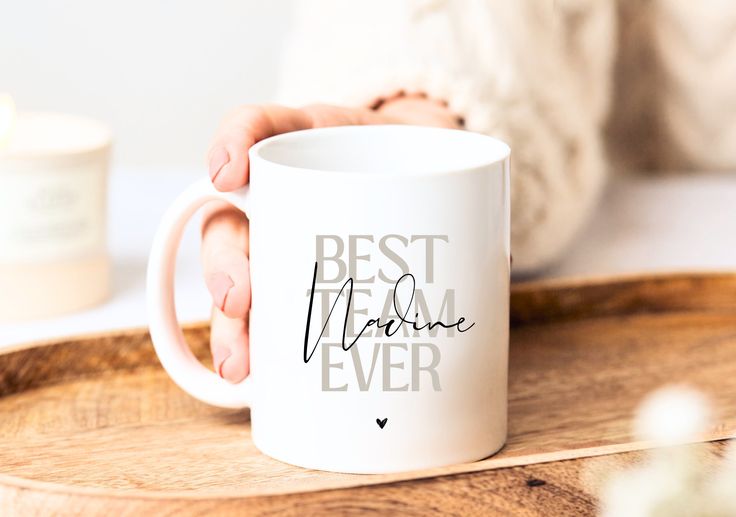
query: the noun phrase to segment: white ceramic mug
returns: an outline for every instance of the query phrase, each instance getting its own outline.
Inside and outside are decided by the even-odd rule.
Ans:
[[[164,217],[152,246],[148,274],[148,299],[151,337],[163,366],[180,387],[203,402],[226,407],[250,407],[253,443],[265,454],[291,464],[323,470],[358,473],[381,473],[426,468],[482,459],[501,449],[506,436],[510,248],[509,147],[496,139],[466,131],[408,126],[351,126],[291,132],[264,140],[250,148],[250,185],[234,193],[218,193],[206,178],[194,184],[175,201]],[[175,316],[173,284],[176,249],[187,220],[203,203],[217,199],[229,202],[249,216],[252,305],[250,316],[250,377],[238,384],[231,384],[197,362],[185,342]]]

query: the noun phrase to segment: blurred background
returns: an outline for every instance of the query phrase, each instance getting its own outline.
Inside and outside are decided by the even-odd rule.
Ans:
[[[400,82],[407,71],[438,66],[449,78],[476,74],[483,85],[501,78],[508,91],[500,95],[480,89],[474,93],[487,106],[464,113],[469,129],[484,130],[512,142],[512,169],[523,175],[538,165],[545,179],[544,165],[529,158],[544,149],[545,139],[577,129],[571,117],[581,106],[556,102],[552,85],[565,89],[563,66],[539,49],[557,48],[540,37],[548,30],[563,38],[572,75],[602,75],[595,51],[612,62],[610,118],[604,128],[614,153],[605,190],[597,197],[569,250],[559,259],[515,280],[600,276],[676,270],[733,270],[736,265],[736,167],[733,148],[736,109],[733,28],[734,10],[721,1],[707,0],[700,10],[678,0],[553,2],[551,8],[494,1],[463,3],[416,0],[399,4],[333,2],[331,9],[301,9],[291,0],[116,2],[31,0],[4,4],[0,18],[0,92],[13,99],[18,114],[46,110],[95,119],[112,132],[111,155],[104,148],[95,159],[99,171],[72,185],[56,185],[58,192],[35,192],[62,217],[72,217],[61,201],[100,191],[100,205],[79,208],[99,233],[89,237],[94,252],[73,270],[43,270],[48,262],[3,248],[4,239],[34,215],[12,209],[21,189],[37,188],[24,178],[48,175],[53,168],[88,175],[76,165],[0,157],[0,270],[3,307],[14,308],[13,290],[28,291],[27,280],[36,278],[41,294],[46,273],[78,286],[100,284],[98,305],[58,316],[0,319],[0,345],[81,332],[145,325],[145,264],[155,228],[167,206],[190,182],[206,174],[205,153],[220,119],[236,105],[276,101],[281,86],[312,100],[333,100],[332,89],[348,86],[370,90],[373,71],[380,70]],[[211,305],[199,267],[198,224],[190,224],[180,251],[177,274],[177,310],[182,321],[207,319]],[[550,101],[551,134],[541,134],[532,113],[528,127],[495,108],[497,100],[523,113]],[[601,105],[607,90],[582,79],[581,95]],[[532,202],[515,202],[516,221],[533,218]],[[564,152],[589,151],[586,130]],[[555,200],[565,192],[546,194],[559,206],[577,206],[576,198]],[[618,22],[605,29],[605,16],[615,16]],[[282,74],[284,58],[291,55],[291,68]],[[360,27],[341,24],[351,17]],[[499,51],[508,62],[493,57]],[[66,286],[56,292],[75,292]]]
[[[217,125],[226,112],[239,104],[272,101],[278,78],[280,56],[291,18],[291,1],[260,2],[256,0],[180,1],[147,2],[142,0],[119,2],[31,0],[6,4],[0,17],[0,91],[12,93],[19,110],[49,110],[86,115],[103,121],[111,127],[115,137],[114,163],[119,166],[203,168],[205,152]]]

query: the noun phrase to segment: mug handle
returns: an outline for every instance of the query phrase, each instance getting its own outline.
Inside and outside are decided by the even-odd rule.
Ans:
[[[250,405],[250,376],[236,385],[226,381],[200,363],[186,343],[175,312],[174,289],[174,274],[176,255],[184,228],[194,213],[207,202],[215,200],[226,201],[247,215],[249,211],[250,189],[246,186],[235,192],[218,192],[207,177],[190,186],[178,197],[165,213],[154,238],[149,258],[147,274],[147,307],[151,340],[161,363],[174,382],[187,393],[205,403],[226,408],[242,408]]]

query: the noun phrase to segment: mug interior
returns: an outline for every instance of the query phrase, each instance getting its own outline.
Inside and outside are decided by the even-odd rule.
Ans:
[[[472,169],[495,163],[506,158],[510,152],[509,147],[501,141],[485,135],[462,130],[403,125],[372,125],[368,126],[348,126],[312,129],[287,133],[266,139],[251,148],[251,155],[282,166],[319,171],[366,174],[412,175],[446,173]]]

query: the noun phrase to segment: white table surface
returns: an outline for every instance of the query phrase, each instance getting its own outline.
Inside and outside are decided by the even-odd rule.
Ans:
[[[574,277],[652,271],[697,270],[736,270],[736,174],[714,173],[660,177],[618,175],[612,180],[597,213],[564,260],[539,275],[546,278]],[[0,347],[36,340],[129,327],[145,326],[147,322],[144,291],[147,253],[157,223],[166,207],[184,187],[205,172],[201,170],[156,170],[116,168],[110,177],[109,246],[113,262],[113,292],[108,302],[93,309],[63,317],[17,324],[0,324]],[[201,276],[198,251],[198,224],[192,224],[184,237],[177,266],[177,311],[182,322],[202,320],[208,318],[210,301]]]

